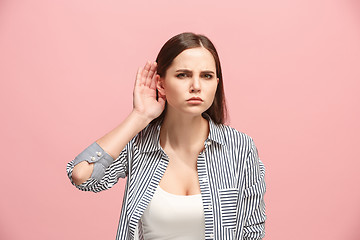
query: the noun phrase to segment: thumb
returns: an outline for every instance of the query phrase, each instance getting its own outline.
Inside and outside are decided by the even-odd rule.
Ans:
[[[158,101],[161,105],[165,105],[166,97],[167,96],[161,95],[159,92],[159,96]]]

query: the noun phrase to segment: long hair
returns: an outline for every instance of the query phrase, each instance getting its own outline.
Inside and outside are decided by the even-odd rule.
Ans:
[[[205,112],[209,115],[214,122],[218,124],[223,124],[228,116],[224,92],[223,83],[222,73],[221,68],[219,57],[215,48],[212,42],[205,36],[200,34],[196,34],[191,32],[184,32],[173,37],[166,42],[161,49],[156,59],[157,65],[157,73],[161,77],[165,77],[167,69],[170,67],[174,59],[182,52],[187,49],[202,47],[206,48],[213,56],[215,61],[216,67],[216,75],[219,80],[213,103]],[[165,107],[162,113],[156,118],[151,121],[151,123],[164,120],[167,107],[167,101]],[[158,100],[158,90],[156,90],[156,95]]]

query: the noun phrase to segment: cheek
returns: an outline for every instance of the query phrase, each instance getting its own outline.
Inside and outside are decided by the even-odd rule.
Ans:
[[[165,85],[164,90],[165,88],[165,92],[167,96],[168,97],[172,97],[181,95],[183,92],[183,88],[185,87],[179,84],[178,85],[176,84],[167,84],[169,85]]]
[[[171,86],[167,86],[164,88],[166,97],[168,103],[172,105],[175,104],[176,106],[176,102],[178,102],[180,97],[180,93],[179,89],[172,85]]]
[[[215,96],[215,95],[217,88],[217,83],[213,84],[212,84],[208,86],[208,96]]]
[[[169,98],[174,95],[174,90],[171,86],[167,86],[163,89],[165,90],[165,95],[166,93],[167,98]]]

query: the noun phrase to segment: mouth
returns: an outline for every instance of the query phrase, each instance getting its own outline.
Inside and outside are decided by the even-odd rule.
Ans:
[[[200,102],[204,101],[199,97],[194,97],[187,100],[188,101],[202,101]]]

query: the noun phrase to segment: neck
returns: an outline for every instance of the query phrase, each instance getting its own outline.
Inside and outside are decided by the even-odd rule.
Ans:
[[[173,150],[181,149],[182,150],[189,151],[194,150],[203,145],[205,140],[209,134],[209,124],[207,119],[204,119],[201,115],[188,115],[181,113],[169,113],[168,110],[161,125],[160,136],[160,143],[163,148],[167,147]]]

